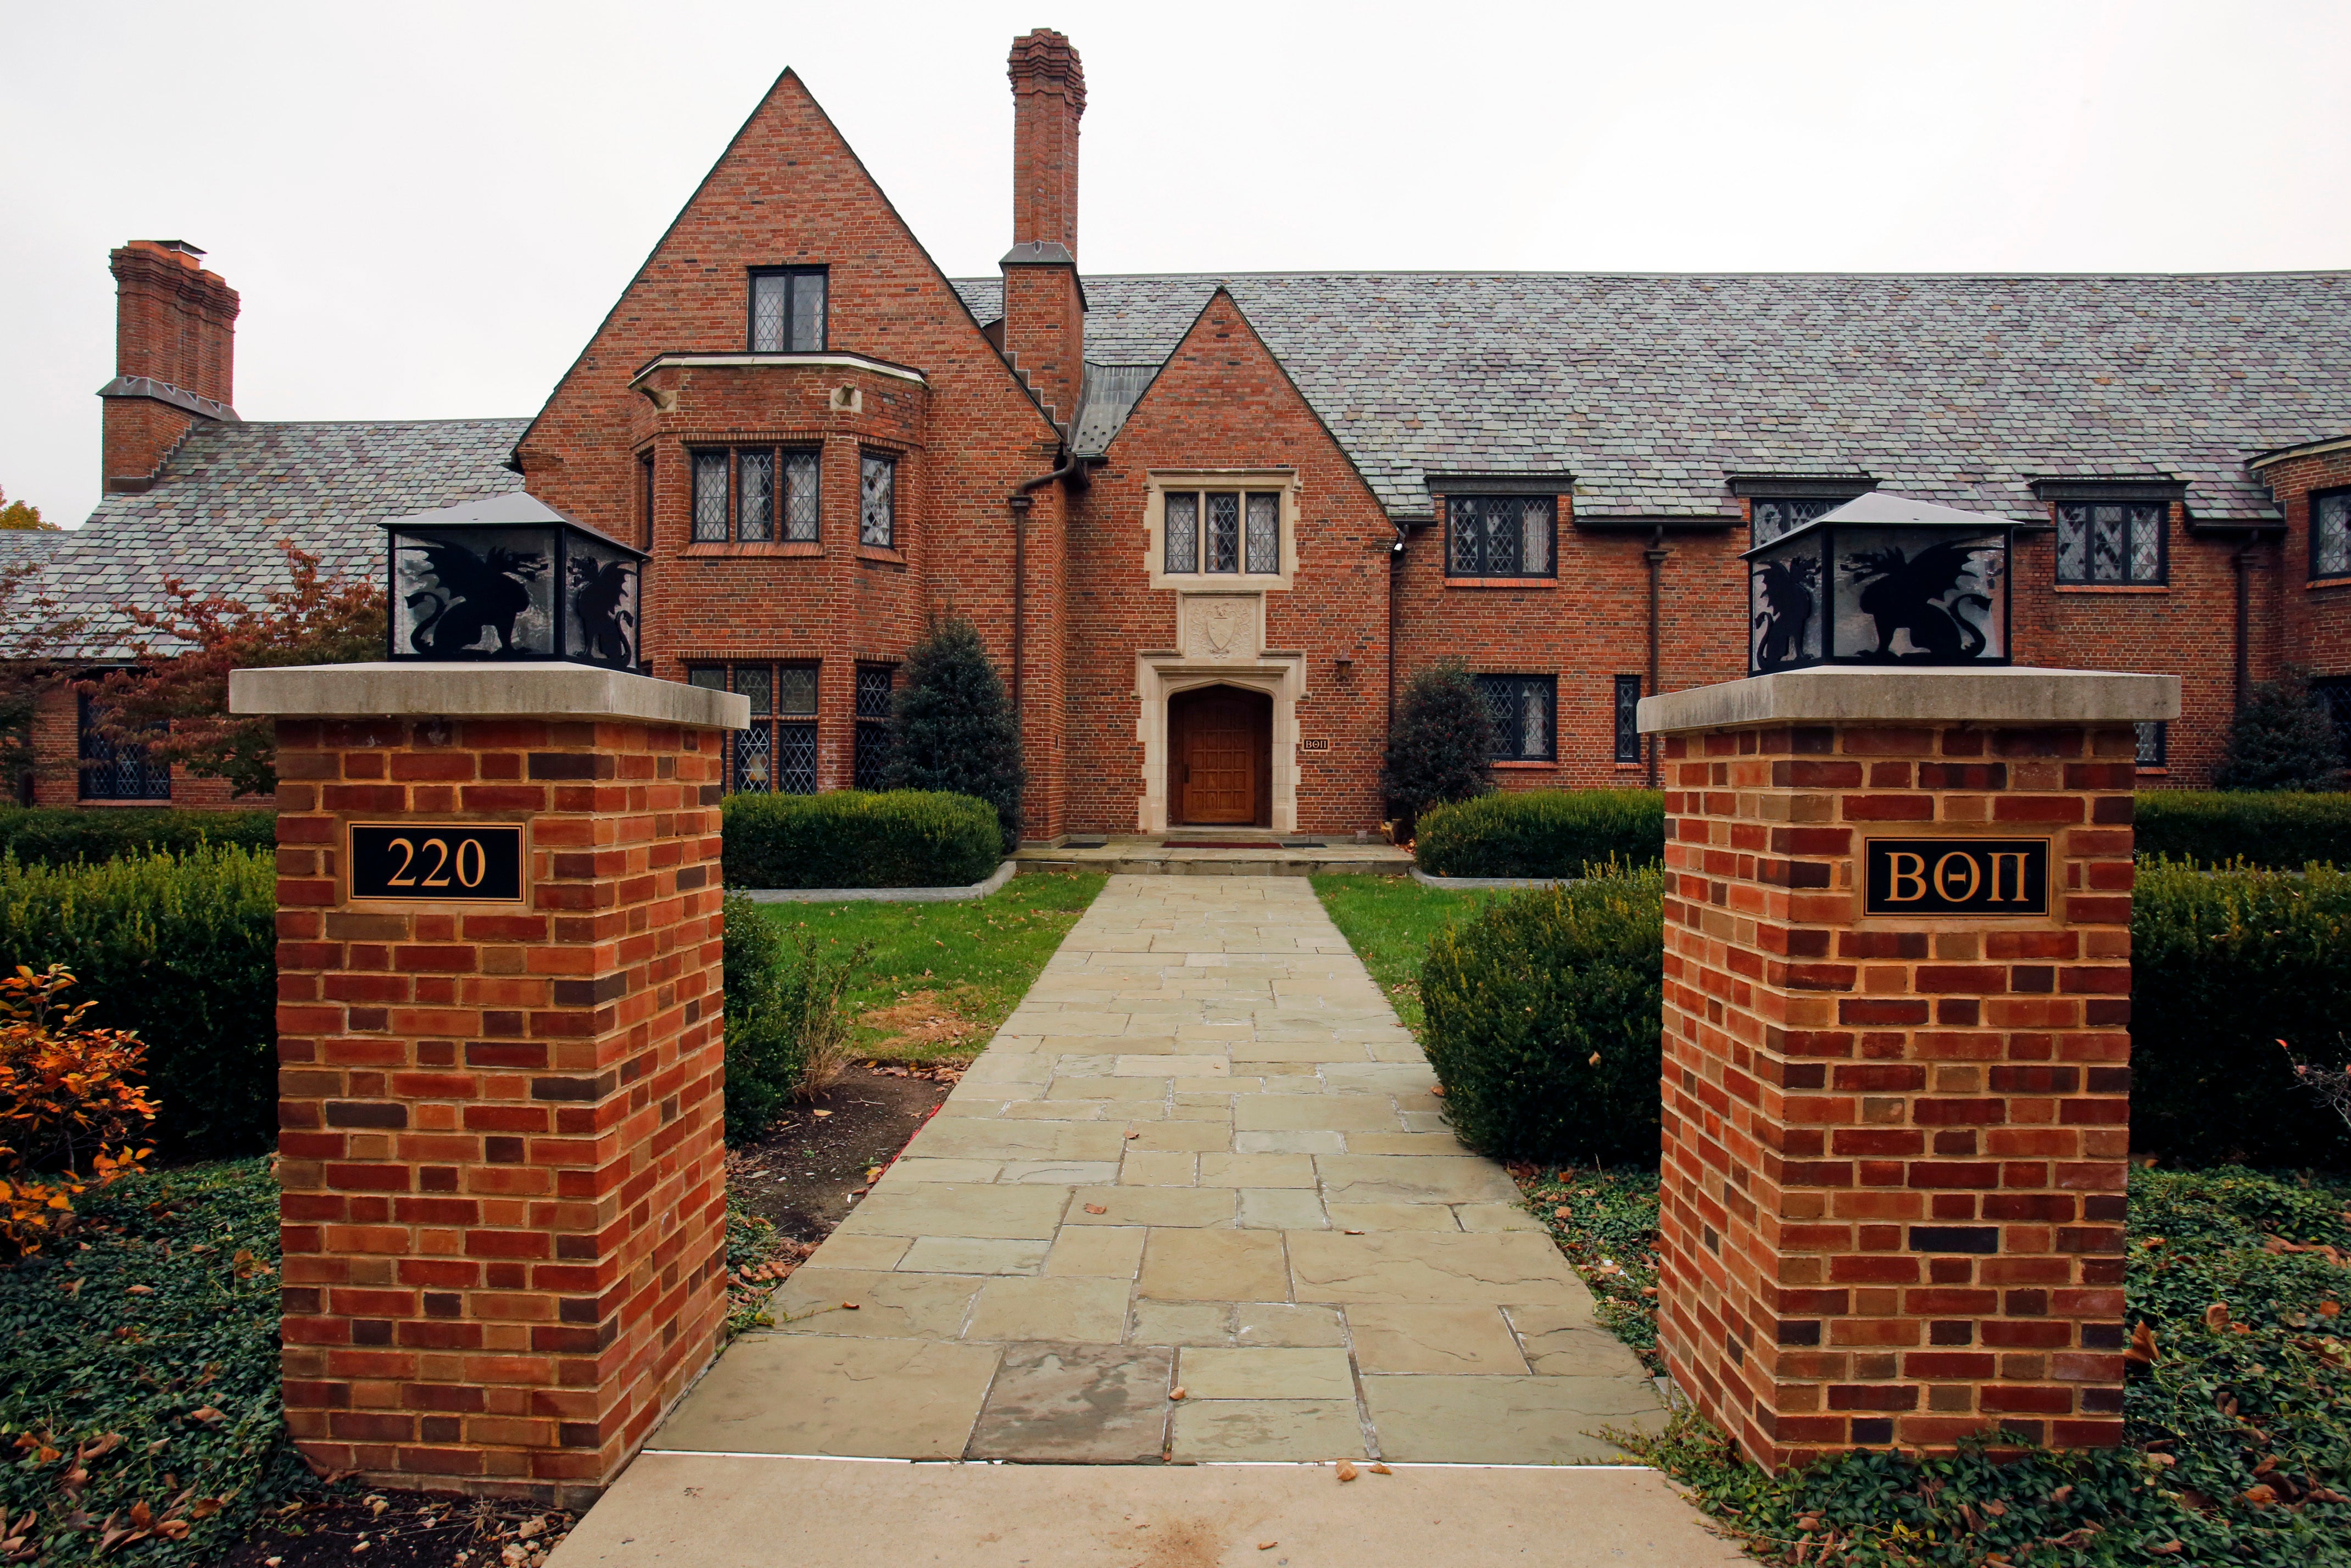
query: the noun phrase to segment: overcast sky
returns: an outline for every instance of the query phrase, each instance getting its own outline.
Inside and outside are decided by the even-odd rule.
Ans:
[[[2343,109],[2351,4],[2223,3],[1851,4],[1280,4],[719,3],[207,4],[0,2],[0,487],[70,526],[98,499],[100,386],[114,371],[109,249],[131,238],[186,238],[242,293],[235,393],[239,413],[256,421],[531,414],[774,76],[794,66],[950,275],[988,274],[1009,240],[1009,39],[1040,24],[1069,34],[1087,69],[1080,260],[1086,272],[1380,268],[1620,270],[2217,270],[2332,268],[2351,265],[2351,128]]]

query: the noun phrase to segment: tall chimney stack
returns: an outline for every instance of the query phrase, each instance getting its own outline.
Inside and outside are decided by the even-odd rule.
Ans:
[[[1013,42],[1008,66],[1016,109],[1014,162],[1014,245],[1001,263],[1005,281],[1004,344],[1007,353],[1052,419],[1067,433],[1074,422],[1083,378],[1083,292],[1076,272],[1079,148],[1079,123],[1086,102],[1080,56],[1061,34],[1039,28]]]
[[[177,442],[199,421],[235,422],[233,392],[234,323],[239,310],[239,297],[220,277],[201,267],[202,251],[183,241],[132,241],[110,255],[110,270],[118,284],[117,376],[104,387],[103,481],[109,494],[147,490]]]

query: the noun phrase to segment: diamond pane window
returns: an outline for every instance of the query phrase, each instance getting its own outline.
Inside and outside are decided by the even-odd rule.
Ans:
[[[1458,577],[1549,577],[1553,575],[1555,504],[1550,497],[1489,496],[1458,496],[1447,498],[1448,575]]]
[[[808,664],[787,664],[778,668],[775,693],[775,708],[778,715],[789,716],[813,716],[817,711],[817,666]]]
[[[783,455],[784,482],[784,538],[787,542],[813,543],[820,539],[820,456],[814,452],[789,452]]]
[[[737,791],[813,793],[816,776],[816,664],[758,662],[689,666],[688,684],[710,689],[732,690],[747,697],[750,710],[750,727],[737,735],[729,752],[726,788]]]
[[[1493,716],[1497,731],[1496,760],[1554,760],[1555,677],[1548,675],[1479,674],[1475,681]]]
[[[1196,492],[1168,493],[1164,500],[1164,570],[1169,573],[1194,573],[1199,571],[1199,497]]]
[[[2153,720],[2136,723],[2137,745],[2136,766],[2142,769],[2159,769],[2167,767],[2168,736],[2168,721]]]
[[[896,667],[891,665],[862,664],[856,670],[854,700],[856,716],[862,719],[888,719],[891,716]]]
[[[869,454],[862,457],[860,543],[879,548],[894,548],[894,458]]]
[[[1269,493],[1250,493],[1246,499],[1246,540],[1247,571],[1253,574],[1278,574],[1280,569],[1280,496]]]
[[[728,454],[723,451],[694,453],[693,457],[693,539],[696,542],[726,542],[728,538]]]
[[[103,731],[104,712],[85,694],[78,698],[78,714],[79,778],[78,799],[96,800],[158,800],[170,799],[170,770],[168,763],[152,758],[146,747],[133,741],[110,739]]]
[[[2351,489],[2315,494],[2311,498],[2311,576],[2315,577],[2351,576]]]
[[[750,716],[756,720],[772,716],[772,673],[765,664],[739,664],[735,667],[735,690],[748,698]]]
[[[1751,545],[1765,545],[1844,503],[1838,498],[1812,497],[1758,497],[1751,502]]]
[[[1758,674],[1822,664],[2006,664],[2010,528],[2006,519],[1949,508],[1881,492],[1868,492],[1745,554],[1750,574],[1750,672]]]
[[[750,274],[748,348],[754,352],[821,352],[826,345],[826,270],[821,267],[791,267],[760,270]]]
[[[1214,573],[1237,573],[1240,568],[1239,528],[1240,496],[1232,492],[1213,492],[1205,496],[1207,510],[1206,570]]]
[[[765,450],[747,450],[737,453],[737,538],[743,542],[766,542],[773,538],[775,454]]]
[[[1637,706],[1641,695],[1643,678],[1636,674],[1618,674],[1614,679],[1614,760],[1618,763],[1639,763],[1642,759],[1642,743],[1637,723]]]
[[[737,791],[755,792],[771,792],[774,788],[772,725],[755,720],[748,729],[736,734],[732,788]]]
[[[2065,585],[2120,585],[2161,584],[2166,580],[2164,526],[2169,507],[2163,502],[2087,502],[2057,505],[2057,581]]]
[[[793,794],[814,794],[817,790],[817,726],[813,721],[780,721],[776,727],[774,755],[778,792]]]

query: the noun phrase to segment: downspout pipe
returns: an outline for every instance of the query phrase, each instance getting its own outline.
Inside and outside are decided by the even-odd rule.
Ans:
[[[1013,518],[1014,561],[1013,566],[1013,629],[1011,700],[1017,721],[1022,713],[1025,660],[1025,525],[1034,502],[1034,492],[1047,486],[1081,475],[1082,461],[1063,448],[1061,464],[1053,470],[1024,482],[1007,498]]]
[[[1651,540],[1643,556],[1647,570],[1647,695],[1660,695],[1661,657],[1661,569],[1669,553],[1664,544],[1664,528],[1661,525],[1653,529]],[[1659,786],[1659,737],[1654,734],[1645,737],[1645,784],[1652,790]]]
[[[2232,711],[2241,715],[2248,700],[2250,682],[2249,640],[2250,636],[2249,579],[2252,541],[2245,541],[2232,553],[2231,563],[2234,569],[2235,616],[2234,686]]]

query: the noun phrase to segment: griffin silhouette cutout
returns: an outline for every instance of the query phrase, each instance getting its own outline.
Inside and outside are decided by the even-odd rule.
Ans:
[[[1758,670],[1770,670],[1792,663],[1803,654],[1806,631],[1818,606],[1811,580],[1816,573],[1812,560],[1770,562],[1760,569],[1760,594],[1764,609],[1753,617],[1753,627],[1762,633],[1756,646],[1754,664]]]
[[[581,630],[584,646],[577,652],[597,663],[625,668],[632,663],[635,615],[627,606],[633,576],[629,563],[617,559],[600,563],[573,553],[567,561],[571,591],[571,607]]]
[[[479,652],[475,647],[486,631],[495,631],[498,640],[496,656],[516,656],[514,635],[516,620],[532,607],[528,584],[549,568],[547,556],[493,545],[482,555],[454,540],[434,539],[402,543],[400,549],[423,554],[434,586],[409,594],[404,601],[412,612],[430,605],[409,635],[412,651],[428,657],[458,657]]]
[[[1947,540],[1926,546],[1908,557],[1896,546],[1861,551],[1844,559],[1843,570],[1859,584],[1858,607],[1875,622],[1877,634],[1876,657],[1889,661],[1907,657],[1925,662],[1958,662],[1980,657],[1989,643],[1981,628],[1958,612],[1965,605],[1988,613],[1992,602],[1986,593],[1963,590],[1970,580],[1988,587],[1987,575],[1976,572],[1976,557],[1997,553],[1997,546],[1978,541]],[[1893,651],[1896,635],[1907,630],[1914,653],[1906,656]]]

